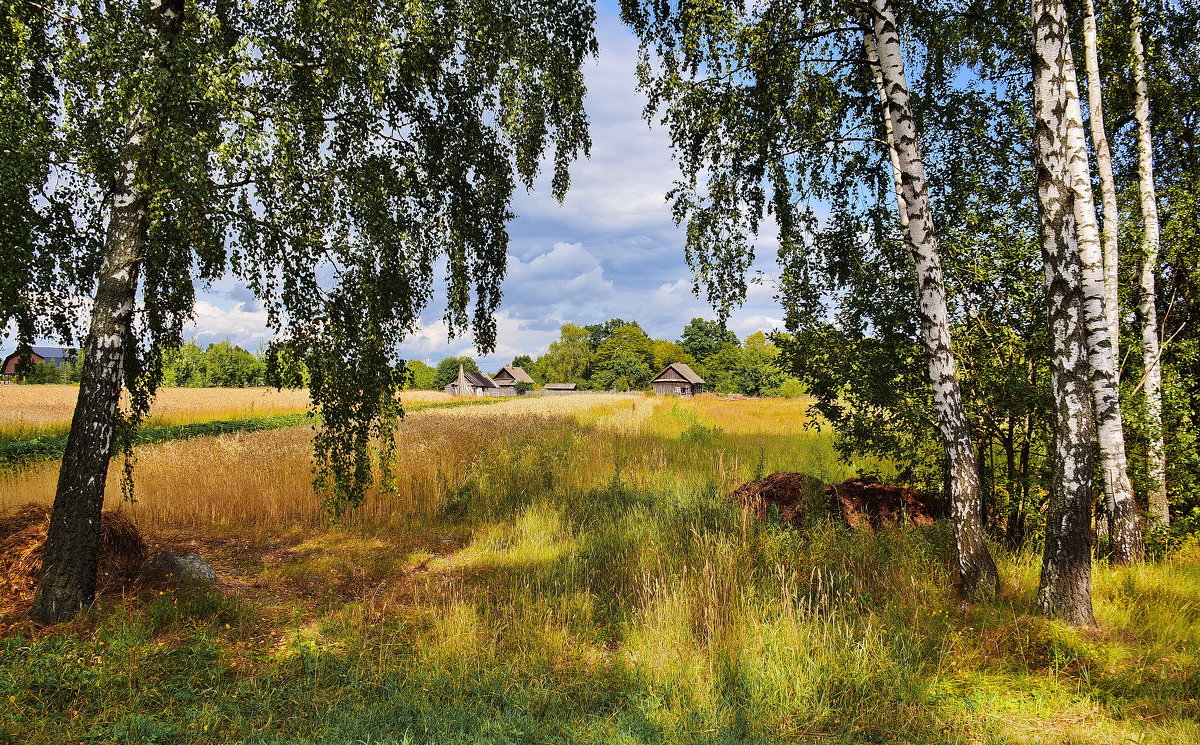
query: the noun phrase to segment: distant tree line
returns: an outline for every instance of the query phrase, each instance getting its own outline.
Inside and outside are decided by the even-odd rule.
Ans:
[[[757,332],[742,340],[717,321],[693,317],[676,341],[651,338],[637,322],[614,318],[601,323],[586,325],[566,324],[561,327],[559,339],[551,343],[547,352],[535,359],[526,354],[515,357],[512,364],[523,369],[540,385],[551,383],[574,383],[582,390],[647,390],[654,376],[671,363],[686,363],[706,381],[706,390],[728,394],[793,397],[803,395],[804,389],[798,380],[785,374],[779,363],[780,349],[764,332]],[[409,361],[410,388],[443,388],[456,377],[460,364],[466,371],[480,371],[472,357],[447,357],[434,368],[418,361]]]

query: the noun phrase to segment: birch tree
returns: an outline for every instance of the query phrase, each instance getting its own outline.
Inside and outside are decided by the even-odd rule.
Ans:
[[[1038,600],[1043,613],[1075,625],[1092,625],[1090,527],[1093,496],[1093,402],[1090,380],[1092,370],[1089,360],[1089,319],[1086,314],[1083,273],[1076,222],[1079,216],[1076,171],[1070,161],[1079,154],[1073,141],[1079,138],[1082,126],[1066,12],[1061,0],[1032,0],[1034,112],[1035,116],[1034,142],[1051,347],[1051,377],[1056,413],[1051,494],[1046,516],[1046,537]]]
[[[69,210],[75,223],[106,225],[102,244],[79,243],[66,255],[31,249],[73,293],[92,298],[79,399],[60,474],[33,619],[46,623],[66,620],[93,601],[101,509],[110,458],[145,412],[161,376],[163,354],[178,345],[195,300],[194,282],[233,274],[255,292],[286,347],[302,357],[311,375],[310,394],[325,423],[314,437],[316,482],[332,515],[360,502],[378,467],[387,475],[405,368],[394,352],[429,302],[438,261],[447,264],[447,323],[456,334],[471,329],[481,350],[492,347],[506,253],[510,198],[518,182],[531,186],[545,156],[553,170],[552,189],[561,198],[568,186],[568,164],[588,147],[581,64],[595,50],[593,7],[585,0],[405,4],[298,0],[286,3],[162,0],[105,3],[46,0],[41,8],[47,77],[61,142],[45,180],[65,187],[26,194],[29,209]],[[10,285],[17,273],[2,271],[0,297],[14,295],[26,302],[0,308],[0,329],[15,321],[22,342],[63,312],[34,296],[40,288]],[[122,387],[130,393],[131,407],[119,409]]]
[[[899,191],[897,201],[917,277],[917,305],[937,419],[949,464],[950,498],[959,574],[968,595],[991,595],[997,591],[998,574],[983,539],[981,487],[975,452],[959,386],[956,363],[951,347],[949,314],[936,230],[933,221],[916,123],[911,110],[899,35],[890,0],[871,0],[871,35],[867,55],[874,49],[878,57],[877,80],[881,87],[890,159]]]
[[[1163,436],[1161,356],[1157,307],[1156,273],[1159,253],[1160,229],[1155,185],[1149,95],[1146,77],[1145,55],[1141,30],[1142,22],[1140,10],[1136,2],[1130,25],[1131,47],[1135,88],[1135,117],[1137,124],[1138,177],[1141,213],[1143,225],[1141,266],[1139,276],[1139,312],[1144,370],[1143,392],[1149,428],[1146,456],[1150,490],[1148,496],[1148,516],[1153,523],[1164,527],[1169,525],[1169,512],[1167,496],[1165,450]]]
[[[1119,215],[1115,178],[1113,173],[1112,156],[1104,121],[1103,91],[1099,66],[1096,17],[1094,0],[1084,0],[1084,45],[1090,132],[1095,154],[1102,198],[1102,213],[1103,265],[1106,319],[1114,358],[1119,359],[1119,308],[1118,285],[1119,255],[1118,245],[1119,231]]]
[[[1099,467],[1107,502],[1111,558],[1118,563],[1140,560],[1144,551],[1136,504],[1129,477],[1117,374],[1117,363],[1113,347],[1106,296],[1104,256],[1097,224],[1091,174],[1073,61],[1067,38],[1065,52],[1072,65],[1064,84],[1071,90],[1065,102],[1071,107],[1064,112],[1066,127],[1063,140],[1057,144],[1065,149],[1070,176],[1083,297],[1090,375],[1095,407],[1095,423],[1100,454]]]

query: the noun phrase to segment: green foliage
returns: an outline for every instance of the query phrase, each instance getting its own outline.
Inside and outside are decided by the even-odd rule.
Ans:
[[[655,345],[639,325],[633,323],[615,327],[596,349],[592,362],[593,372],[591,379],[592,387],[599,390],[639,390],[647,388],[652,377],[658,371],[651,368],[655,365]]]
[[[37,361],[30,366],[27,373],[21,378],[21,382],[29,384],[55,384],[64,382],[64,374],[65,370],[56,365],[43,361]]]
[[[694,318],[684,327],[679,343],[683,350],[694,358],[696,362],[704,362],[709,356],[725,346],[738,346],[737,336],[718,321],[711,321],[700,318]]]
[[[653,354],[652,375],[656,374],[671,363],[680,362],[690,366],[696,364],[696,359],[679,344],[664,340],[656,340],[651,341]]]
[[[603,342],[611,336],[616,330],[629,325],[638,326],[636,321],[628,322],[618,318],[614,318],[601,323],[588,325],[583,327],[588,335],[590,346],[593,351],[597,350]]]
[[[442,390],[457,378],[460,365],[464,371],[480,372],[475,360],[468,356],[446,358],[440,361],[436,369],[434,383],[434,389]]]
[[[539,380],[544,383],[575,383],[584,385],[592,364],[593,354],[589,332],[584,328],[571,323],[561,327],[559,340],[551,343],[547,353],[538,358],[535,366]]]
[[[162,361],[162,385],[170,387],[244,387],[262,385],[267,382],[279,382],[281,387],[303,387],[305,376],[302,363],[283,346],[268,350],[265,360],[226,340],[212,344],[202,351],[193,341],[165,352]],[[271,355],[275,355],[275,362],[270,362]]]
[[[437,383],[438,370],[418,360],[409,360],[406,364],[410,377],[407,387],[408,389],[427,390],[439,390],[445,386],[439,387]]]
[[[527,371],[533,366],[533,359],[528,355],[523,354],[517,356],[512,360],[511,365]]]

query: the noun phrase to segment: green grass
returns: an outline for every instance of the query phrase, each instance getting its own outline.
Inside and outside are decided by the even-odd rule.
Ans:
[[[1041,620],[1032,612],[1038,561],[1032,554],[997,553],[1006,590],[992,602],[963,606],[951,594],[950,536],[944,526],[854,534],[821,517],[799,531],[745,520],[723,495],[728,484],[760,470],[823,470],[830,479],[848,472],[805,438],[714,433],[715,424],[661,408],[640,432],[614,432],[568,420],[546,423],[533,435],[487,449],[450,495],[392,524],[298,534],[282,539],[287,547],[242,557],[259,592],[191,590],[113,601],[56,633],[11,632],[0,645],[0,732],[20,743],[697,743],[1200,743],[1200,555],[1195,545],[1166,562],[1129,568],[1098,568],[1094,592],[1100,629],[1081,632]]]

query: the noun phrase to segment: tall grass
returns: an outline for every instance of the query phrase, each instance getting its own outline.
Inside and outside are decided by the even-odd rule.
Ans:
[[[820,516],[799,531],[745,519],[724,495],[737,483],[774,470],[808,471],[834,481],[860,468],[886,472],[886,463],[842,464],[832,457],[827,434],[804,430],[803,404],[580,396],[558,399],[541,411],[531,402],[414,413],[401,426],[403,462],[394,492],[373,494],[363,509],[335,529],[323,524],[308,491],[306,433],[292,430],[166,444],[144,449],[139,466],[137,520],[151,532],[182,531],[218,562],[227,582],[217,593],[192,590],[119,602],[77,624],[74,634],[12,635],[0,642],[0,730],[19,742],[592,743],[1200,743],[1200,555],[1183,551],[1163,564],[1096,571],[1097,630],[1079,632],[1040,620],[1032,613],[1038,560],[1033,555],[998,553],[1006,590],[993,602],[964,606],[951,594],[950,536],[944,526],[855,534]]]

